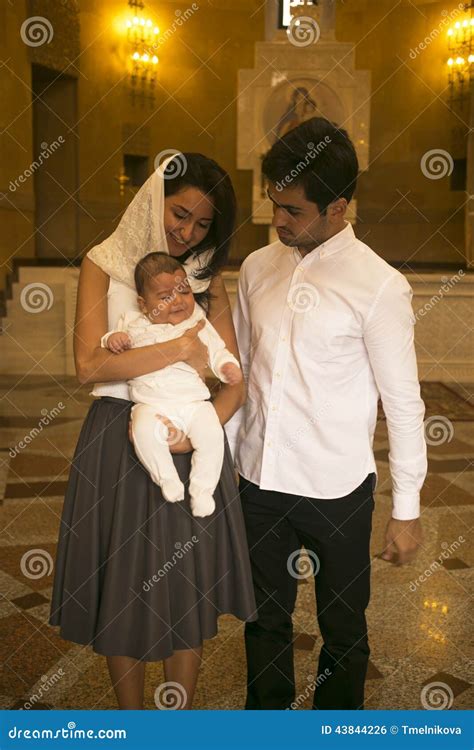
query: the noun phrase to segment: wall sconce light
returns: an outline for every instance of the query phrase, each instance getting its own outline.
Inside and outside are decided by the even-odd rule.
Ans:
[[[447,33],[449,58],[447,62],[450,107],[456,103],[463,104],[468,97],[470,88],[474,75],[474,20],[472,16],[473,4],[472,2],[464,8],[470,15],[455,22],[453,26],[449,28]]]
[[[159,59],[156,53],[160,31],[155,22],[145,15],[145,6],[143,0],[128,0],[128,5],[132,15],[126,20],[127,38],[129,46],[129,75],[132,97],[153,103],[154,99],[157,68]]]

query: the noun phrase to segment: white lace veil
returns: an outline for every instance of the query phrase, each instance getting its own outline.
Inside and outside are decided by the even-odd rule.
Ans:
[[[165,193],[164,186],[164,170],[176,153],[162,162],[139,190],[125,211],[115,231],[102,242],[91,249],[86,255],[90,259],[112,278],[135,289],[134,276],[134,269],[139,260],[150,252],[157,251],[169,253],[163,221]],[[204,292],[209,286],[211,279],[195,279],[195,274],[205,268],[212,258],[213,248],[195,256],[191,256],[183,262],[193,293]]]

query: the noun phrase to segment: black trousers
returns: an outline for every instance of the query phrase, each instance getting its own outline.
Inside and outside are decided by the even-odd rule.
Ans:
[[[329,501],[264,490],[240,476],[239,487],[246,526],[259,620],[245,624],[245,641],[248,673],[246,709],[278,709],[297,708],[302,698],[295,695],[292,618],[297,592],[298,578],[307,573],[297,564],[298,552],[303,544],[314,567],[318,621],[323,640],[318,667],[311,689],[315,687],[313,709],[363,709],[364,689],[369,653],[365,612],[370,596],[370,556],[369,547],[374,499],[375,474],[371,472],[356,490],[347,496]]]

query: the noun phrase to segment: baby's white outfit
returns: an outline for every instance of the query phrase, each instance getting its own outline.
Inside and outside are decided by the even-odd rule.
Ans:
[[[221,474],[224,452],[224,439],[223,430],[211,401],[209,390],[195,369],[184,362],[178,362],[162,369],[128,380],[131,400],[135,402],[131,412],[133,441],[137,456],[150,474],[154,482],[160,486],[165,499],[172,502],[184,500],[184,486],[177,473],[169,448],[167,428],[155,415],[164,415],[191,441],[193,448],[189,488],[193,516],[207,516],[215,510],[213,495]],[[101,346],[106,347],[109,336],[116,331],[126,332],[131,338],[133,348],[176,339],[203,319],[207,322],[198,335],[208,349],[211,370],[221,381],[225,381],[221,368],[225,364],[231,362],[240,367],[238,361],[226,348],[224,342],[215,329],[206,319],[202,309],[197,303],[191,316],[177,325],[152,323],[145,314],[134,311],[127,312],[120,317],[116,329],[105,334],[101,340]]]

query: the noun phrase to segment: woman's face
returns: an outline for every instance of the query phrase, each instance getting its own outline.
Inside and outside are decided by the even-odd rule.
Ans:
[[[196,187],[185,187],[179,192],[165,198],[164,213],[164,226],[170,255],[177,257],[201,243],[208,233],[214,217],[214,206],[212,200]]]

